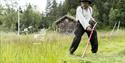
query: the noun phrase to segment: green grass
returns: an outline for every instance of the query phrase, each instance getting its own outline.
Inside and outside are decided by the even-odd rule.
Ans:
[[[18,36],[14,33],[7,33],[1,32],[0,37],[0,63],[125,63],[125,34],[124,30],[120,30],[119,32],[114,32],[112,36],[109,36],[109,32],[98,32],[99,46],[99,50],[97,54],[98,55],[93,55],[91,52],[90,46],[86,54],[87,55],[83,58],[81,58],[82,52],[84,50],[86,42],[87,42],[87,35],[85,34],[82,38],[82,40],[77,50],[76,49],[75,55],[70,55],[68,54],[68,50],[73,39],[74,35],[69,35],[61,34],[54,32],[47,32],[47,35],[46,35],[44,40],[37,40],[33,38],[33,34],[29,35],[24,35]],[[39,44],[34,44],[37,43]]]

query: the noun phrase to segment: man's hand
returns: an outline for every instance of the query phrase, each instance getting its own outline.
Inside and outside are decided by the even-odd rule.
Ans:
[[[89,25],[86,30],[88,31],[92,31],[92,29]]]
[[[94,18],[92,19],[90,19],[89,24],[93,27],[94,26],[96,22]]]

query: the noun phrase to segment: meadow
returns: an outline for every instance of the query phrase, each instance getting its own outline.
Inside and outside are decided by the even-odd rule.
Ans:
[[[99,49],[97,54],[95,55],[94,56],[91,52],[91,47],[90,45],[86,53],[85,57],[82,58],[81,56],[87,42],[88,37],[87,36],[85,33],[84,36],[83,36],[80,44],[74,55],[70,55],[69,52],[69,48],[72,42],[74,35],[72,34],[62,34],[55,32],[50,32],[49,30],[42,40],[34,38],[33,36],[34,34],[25,35],[21,35],[19,36],[12,32],[7,33],[3,32],[1,32],[0,37],[0,63],[125,63],[125,30],[120,30],[116,32],[111,33],[113,34],[111,35],[110,36],[110,31],[98,31]]]

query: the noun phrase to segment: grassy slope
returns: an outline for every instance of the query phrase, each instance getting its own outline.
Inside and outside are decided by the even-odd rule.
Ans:
[[[29,35],[23,36],[25,35],[18,36],[12,33],[6,33],[8,34],[2,33],[1,32],[0,47],[0,63],[125,63],[125,44],[124,46],[125,42],[124,36],[125,38],[125,32],[123,31],[119,31],[119,33],[117,32],[113,33],[113,35],[111,36],[109,36],[109,32],[100,32],[98,33],[99,43],[99,50],[97,55],[93,55],[90,50],[90,47],[89,50],[87,52],[85,57],[83,58],[81,58],[81,55],[87,41],[87,37],[86,34],[84,35],[82,40],[78,49],[76,50],[75,55],[70,55],[68,54],[68,50],[73,38],[73,35],[67,35],[50,32],[46,35],[46,39],[42,41],[34,39],[33,36],[34,35]],[[33,44],[35,43],[40,43],[38,44]]]

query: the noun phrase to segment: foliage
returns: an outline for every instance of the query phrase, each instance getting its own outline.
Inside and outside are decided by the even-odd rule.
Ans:
[[[11,31],[15,31],[15,28],[17,31],[18,26],[17,28],[18,24],[18,21],[17,23],[18,19],[18,10],[15,9],[15,6],[18,6],[17,2],[16,4],[17,0],[5,0],[5,2],[7,2],[5,7],[1,5],[0,6],[0,24],[1,24],[0,28],[3,28],[0,30],[7,29],[9,31],[10,30]],[[20,9],[22,8],[19,9],[20,21],[21,25],[20,23],[21,32],[24,28],[30,27],[28,26],[31,26],[35,29],[33,30],[38,30],[38,27],[41,25],[39,24],[42,19],[42,14],[36,10],[35,11],[35,7],[33,7],[33,6],[29,4],[26,8],[25,10]]]
[[[123,24],[125,20],[124,17],[125,17],[124,12],[125,12],[124,7],[125,7],[124,5],[125,1],[124,3],[125,0],[92,0],[93,4],[91,5],[93,8],[94,13],[93,11],[93,17],[95,17],[96,21],[99,22],[97,28],[100,28],[101,29],[105,27],[105,28],[112,27],[112,24],[113,26],[115,22],[121,21],[121,25],[119,25],[124,27],[124,24]],[[75,17],[76,10],[77,6],[81,5],[80,4],[79,0],[71,0],[73,1],[69,0],[65,0],[63,4],[60,5],[59,3],[59,6],[53,7],[53,10],[51,8],[50,11],[52,12],[49,13],[56,13],[52,15],[53,14],[47,14],[51,17],[47,17],[47,19],[53,20],[53,22],[48,20],[48,22],[52,23],[51,24],[58,18],[62,16],[67,14],[70,15],[71,15]],[[53,12],[51,11],[55,11],[57,12]],[[54,4],[53,2],[52,4]]]
[[[65,15],[67,15],[67,14],[75,17],[77,5],[78,7],[80,4],[79,0],[65,0],[64,2],[58,3],[57,4],[56,0],[46,0],[48,1],[46,9],[46,12],[45,13],[41,13],[36,10],[34,6],[30,4],[27,7],[26,5],[26,9],[23,9],[19,10],[23,12],[20,12],[21,31],[22,30],[30,26],[33,26],[34,28],[34,29],[38,30],[38,28],[49,28],[51,29],[53,25],[52,24],[58,19]],[[91,5],[93,8],[93,17],[95,17],[95,18],[98,23],[97,29],[98,28],[102,29],[106,28],[110,28],[113,27],[114,24],[119,21],[121,22],[121,25],[119,26],[125,27],[125,10],[124,8],[125,0],[92,0],[93,4]],[[17,10],[14,8],[17,8],[18,4],[17,1],[19,0],[3,0],[6,2],[5,5],[6,6],[0,5],[0,28],[9,30],[10,31],[15,31],[15,27],[17,30],[17,22],[18,18],[17,15],[18,17]]]
[[[24,12],[22,14],[21,24],[22,26],[21,25],[22,29],[27,28],[30,26],[32,26],[37,30],[40,24],[39,24],[41,20],[41,18],[42,18],[40,13],[34,10],[30,4],[29,4],[26,10],[24,10]]]
[[[109,17],[110,17],[109,21],[112,23],[115,23],[119,21],[121,22],[121,26],[125,27],[125,8],[124,10],[125,6],[124,7],[125,0],[119,0],[117,4],[116,5],[118,6],[111,9]]]

